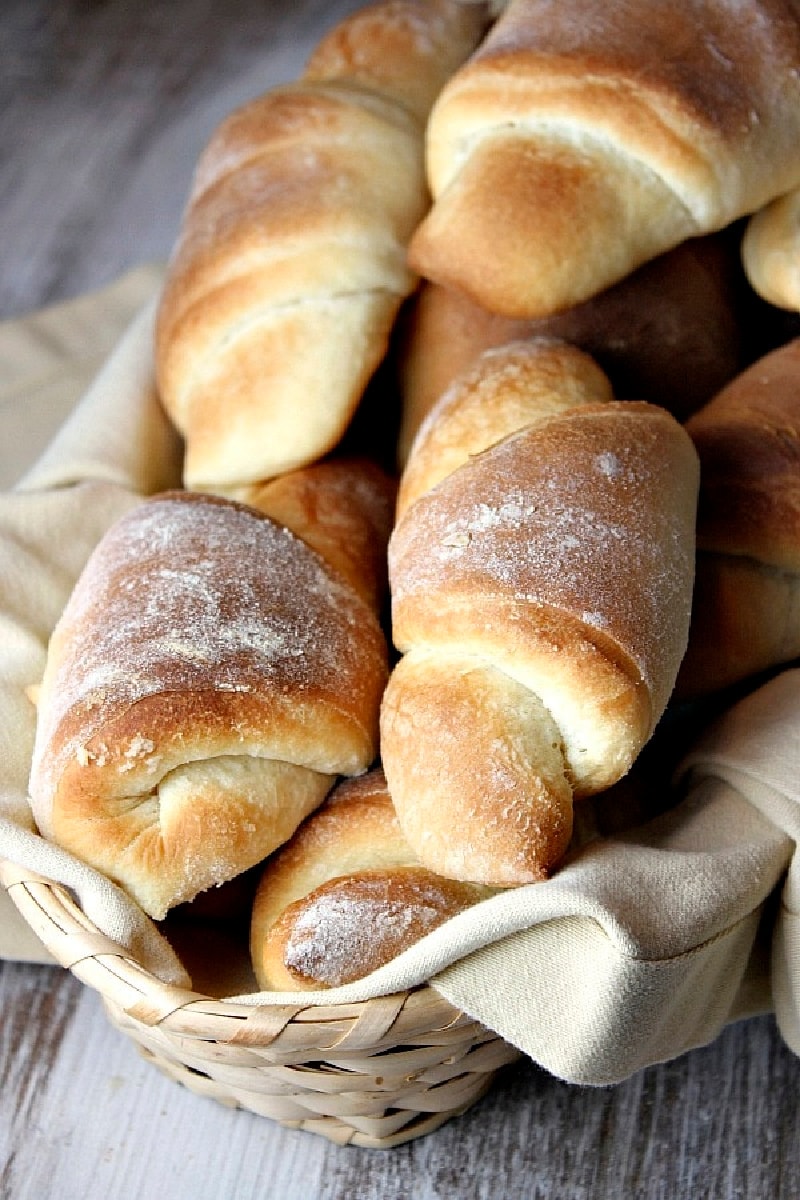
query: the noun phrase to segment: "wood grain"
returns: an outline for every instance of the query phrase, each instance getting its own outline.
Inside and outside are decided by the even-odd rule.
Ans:
[[[729,1026],[714,1044],[640,1073],[614,1089],[580,1089],[559,1082],[527,1061],[509,1070],[480,1105],[430,1136],[388,1152],[344,1148],[196,1096],[160,1075],[105,1018],[99,998],[58,968],[3,962],[0,967],[0,1192],[4,1200],[139,1200],[143,1197],[320,1200],[544,1198],[787,1198],[800,1197],[800,1061],[785,1047],[768,1016]],[[320,31],[357,4],[343,0],[271,4],[266,0],[180,0],[152,6],[117,0],[5,0],[1,32],[4,68],[0,75],[0,225],[0,317],[9,317],[102,285],[128,267],[167,256],[174,238],[195,158],[215,123],[235,104],[272,84],[293,77]]]
[[[527,1061],[507,1070],[484,1101],[430,1136],[386,1152],[335,1146],[312,1135],[283,1130],[273,1123],[197,1096],[162,1076],[106,1020],[98,997],[58,968],[0,964],[0,1085],[4,1102],[0,1122],[0,1195],[17,1200],[39,1200],[43,1197],[138,1199],[164,1190],[171,1198],[280,1197],[284,1200],[360,1200],[413,1196],[415,1200],[477,1200],[496,1196],[593,1198],[600,1197],[796,1197],[800,1192],[800,1120],[797,1103],[798,1062],[776,1037],[769,1017],[730,1026],[713,1045],[641,1073],[615,1088],[587,1089],[566,1086]]]
[[[236,104],[297,73],[319,34],[357,4],[346,0],[270,4],[268,0],[198,0],[159,5],[71,0],[7,0],[3,7],[4,70],[0,79],[0,153],[4,167],[0,179],[3,260],[0,266],[0,317],[8,317],[48,302],[73,296],[109,281],[127,267],[166,255],[173,243],[195,159],[215,125]]]

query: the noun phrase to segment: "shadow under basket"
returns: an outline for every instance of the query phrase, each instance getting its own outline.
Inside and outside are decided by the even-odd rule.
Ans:
[[[499,1069],[521,1057],[518,1050],[444,1000],[430,985],[353,1004],[303,1006],[234,1004],[161,982],[92,924],[65,887],[7,862],[0,862],[0,880],[26,922],[56,960],[101,996],[110,1022],[135,1042],[146,1059],[175,1081],[224,1105],[245,1109],[290,1128],[317,1132],[335,1143],[387,1149],[428,1133],[469,1108],[486,1093]]]

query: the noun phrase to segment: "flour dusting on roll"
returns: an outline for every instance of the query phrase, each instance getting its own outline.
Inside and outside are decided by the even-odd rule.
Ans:
[[[491,894],[491,890],[439,877],[421,865],[402,834],[382,771],[377,768],[364,777],[343,782],[330,795],[323,806],[304,822],[292,840],[266,864],[256,892],[251,929],[251,954],[258,983],[263,990],[302,990],[339,986],[362,977],[388,962],[450,917]]]
[[[42,832],[123,886],[153,918],[259,862],[293,833],[300,821],[321,802],[337,776],[363,773],[377,754],[377,711],[387,672],[387,648],[376,612],[331,565],[284,526],[249,507],[215,497],[176,492],[147,499],[113,526],[93,553],[51,638],[38,707],[38,725],[30,782],[32,810]]]
[[[629,274],[638,266],[691,237],[722,229],[800,184],[800,24],[793,0],[683,0],[677,5],[651,0],[511,0],[475,53],[445,84],[431,112],[427,134],[428,175],[434,202],[410,244],[410,262],[425,277],[461,290],[484,307],[510,317],[543,317],[581,302]]]
[[[698,461],[691,440],[673,416],[652,404],[631,401],[575,402],[575,380],[595,381],[580,351],[562,346],[559,355],[576,359],[572,374],[551,372],[551,345],[533,344],[486,352],[430,412],[410,452],[407,473],[435,439],[466,451],[451,456],[449,473],[409,496],[388,544],[393,638],[399,652],[381,707],[381,759],[404,833],[422,862],[440,874],[495,886],[509,886],[544,879],[564,856],[571,836],[573,799],[606,789],[627,773],[666,708],[687,642],[694,571]],[[528,354],[528,372],[508,371],[509,359]],[[482,450],[464,414],[474,413],[484,441]],[[538,389],[532,381],[539,360],[547,386]],[[516,413],[517,429],[509,429],[509,411]],[[547,391],[563,385],[561,399]]]

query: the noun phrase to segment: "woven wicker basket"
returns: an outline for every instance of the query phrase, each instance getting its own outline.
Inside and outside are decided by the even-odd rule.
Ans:
[[[429,986],[349,1005],[308,1007],[231,1004],[161,982],[93,926],[65,888],[7,862],[0,862],[0,879],[25,920],[56,960],[100,994],[111,1022],[136,1043],[145,1057],[173,1079],[226,1105],[244,1108],[291,1128],[316,1132],[337,1143],[384,1149],[426,1134],[473,1105],[488,1089],[497,1071],[520,1056],[517,1050],[449,1004]]]

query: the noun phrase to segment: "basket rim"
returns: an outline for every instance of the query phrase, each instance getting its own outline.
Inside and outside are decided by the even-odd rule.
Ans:
[[[243,1028],[236,1040],[273,1042],[290,1026],[317,1026],[317,1036],[303,1039],[319,1045],[319,1026],[328,1029],[339,1047],[352,1037],[342,1027],[359,1027],[358,1044],[375,1046],[392,1030],[391,1042],[427,1031],[444,1031],[479,1024],[425,983],[404,991],[346,1003],[308,1004],[263,1000],[251,1004],[215,998],[206,993],[161,980],[136,960],[131,951],[99,930],[87,916],[67,886],[13,862],[0,858],[0,881],[17,910],[55,960],[99,994],[111,1006],[143,1024],[196,1035],[198,1026],[209,1025],[208,1037],[220,1036],[220,1023]]]

